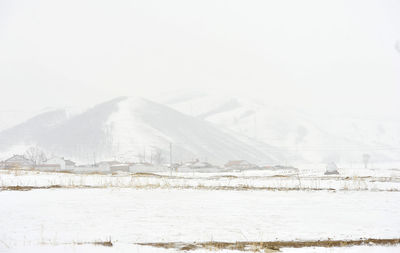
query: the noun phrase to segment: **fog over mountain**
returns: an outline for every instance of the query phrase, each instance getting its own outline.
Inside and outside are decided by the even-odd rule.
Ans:
[[[369,115],[399,118],[400,99],[400,56],[398,43],[400,39],[400,2],[393,0],[342,0],[323,2],[318,0],[294,1],[271,1],[255,0],[250,3],[238,0],[170,1],[134,1],[122,0],[117,3],[93,0],[76,0],[64,1],[40,0],[34,1],[21,0],[17,1],[0,1],[0,87],[6,91],[0,100],[0,120],[11,126],[8,121],[21,112],[24,116],[17,119],[26,119],[26,112],[36,112],[48,107],[61,107],[73,105],[91,106],[119,96],[142,96],[150,99],[158,93],[177,90],[191,90],[216,91],[225,96],[254,97],[267,100],[274,105],[288,105],[308,111],[350,113],[354,115]]]
[[[266,252],[400,252],[400,0],[55,0],[0,0],[0,252],[76,252],[189,253]]]
[[[169,162],[170,144],[172,148],[173,161],[178,162],[199,159],[221,164],[231,159],[244,159],[258,163],[276,163],[282,159],[282,153],[266,144],[258,144],[253,140],[246,138],[242,139],[219,129],[211,124],[199,118],[186,115],[160,104],[155,103],[145,99],[121,97],[98,105],[82,113],[66,118],[66,113],[62,110],[47,112],[36,116],[25,122],[0,133],[0,152],[9,153],[19,147],[21,152],[23,148],[30,146],[37,146],[50,153],[66,156],[84,162],[105,159],[119,159],[133,161],[143,160],[150,161],[153,152],[161,152],[165,162]]]
[[[371,161],[388,163],[399,159],[400,85],[400,2],[391,0],[284,1],[205,0],[200,2],[176,0],[168,1],[133,1],[123,0],[113,3],[107,1],[81,0],[62,1],[36,0],[0,1],[0,88],[3,93],[0,102],[0,154],[3,159],[14,153],[19,153],[31,145],[38,145],[51,152],[87,162],[105,158],[138,159],[161,149],[168,160],[171,142],[175,161],[197,158],[219,161],[229,159],[246,159],[263,163],[325,162],[332,159],[338,162],[359,162],[363,153],[371,154]],[[119,96],[143,97],[149,100],[118,98]]]
[[[170,147],[174,162],[183,162],[196,159],[222,164],[227,161],[243,159],[254,163],[265,164],[327,163],[333,161],[339,163],[360,163],[363,154],[369,154],[376,163],[398,162],[400,138],[400,124],[396,121],[379,121],[370,119],[323,116],[319,117],[289,107],[273,106],[262,100],[250,100],[236,97],[228,98],[203,94],[188,93],[184,95],[164,97],[164,104],[153,102],[143,98],[121,97],[97,105],[81,113],[69,114],[64,109],[54,110],[39,114],[20,124],[0,132],[0,153],[3,158],[16,152],[23,153],[29,146],[38,146],[49,154],[64,156],[87,163],[110,159],[117,159],[125,161],[151,161],[156,153],[161,154],[163,162],[170,162]]]
[[[196,96],[180,96],[180,99],[166,99],[168,105],[180,111],[213,123],[223,129],[228,129],[233,132],[273,146],[287,152],[287,160],[291,162],[321,162],[326,163],[331,161],[349,163],[360,163],[363,154],[372,155],[374,162],[399,162],[400,148],[400,122],[395,119],[387,119],[375,118],[361,115],[357,116],[334,114],[327,112],[313,113],[291,106],[282,106],[271,104],[268,99],[249,99],[237,97],[226,98],[220,95],[208,95],[204,94]]]

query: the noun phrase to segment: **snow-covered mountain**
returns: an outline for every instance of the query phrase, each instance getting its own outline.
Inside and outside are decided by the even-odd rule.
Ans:
[[[108,159],[116,159],[129,161],[152,160],[156,156],[169,163],[170,147],[174,163],[195,159],[206,160],[220,164],[232,159],[242,159],[261,164],[275,164],[324,163],[332,161],[340,163],[361,163],[363,154],[370,154],[372,162],[400,162],[400,125],[398,121],[369,119],[339,116],[310,114],[295,108],[269,105],[268,101],[242,98],[231,98],[192,93],[176,96],[165,96],[156,103],[145,99],[122,97],[97,105],[83,112],[72,113],[64,109],[47,111],[11,128],[0,132],[0,159],[4,159],[15,153],[22,153],[30,146],[38,146],[50,153],[71,158],[83,162],[90,162]]]
[[[178,162],[197,158],[220,164],[232,159],[243,159],[258,163],[274,163],[279,161],[282,156],[278,150],[264,143],[258,143],[245,137],[238,137],[220,129],[198,117],[192,117],[160,104],[155,103],[145,99],[121,97],[96,106],[82,113],[70,116],[63,110],[57,110],[38,115],[25,122],[0,133],[0,153],[4,157],[14,152],[23,152],[28,146],[37,146],[50,153],[65,156],[83,162],[90,162],[115,158],[123,160],[151,160],[154,154],[161,154],[165,162],[169,162],[170,148],[172,148],[173,161]]]
[[[331,115],[329,113],[323,114],[313,114],[304,112],[293,107],[275,106],[269,104],[267,99],[260,100],[239,98],[229,98],[216,95],[198,94],[186,95],[165,99],[165,103],[177,110],[192,116],[208,121],[233,134],[247,137],[262,143],[266,143],[287,152],[286,159],[290,162],[327,162],[331,161],[349,163],[362,163],[362,154],[369,154],[373,162],[400,162],[400,122],[395,120],[381,120],[366,118]]]

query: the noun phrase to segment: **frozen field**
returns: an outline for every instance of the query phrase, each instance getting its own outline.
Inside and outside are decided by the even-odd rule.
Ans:
[[[400,171],[395,169],[380,170],[348,170],[340,175],[325,176],[319,171],[255,171],[212,173],[194,173],[161,172],[154,174],[81,174],[0,170],[0,251],[5,252],[174,252],[179,251],[175,246],[169,249],[139,245],[136,243],[175,243],[188,244],[196,242],[281,241],[356,240],[369,238],[390,239],[400,237]],[[399,246],[362,246],[323,248],[280,248],[284,252],[400,252]],[[109,240],[113,242],[113,247],[92,244]],[[206,252],[218,250],[200,248],[192,252]],[[219,252],[243,252],[224,249],[218,249]],[[254,252],[258,250],[246,249]]]
[[[398,238],[400,233],[400,192],[329,192],[295,191],[287,192],[253,191],[172,190],[160,189],[144,190],[112,188],[114,189],[59,189],[23,191],[0,191],[0,231],[1,247],[4,251],[40,247],[77,247],[70,244],[97,241],[111,239],[116,246],[110,248],[91,246],[106,251],[122,251],[132,247],[141,252],[150,247],[140,247],[134,243],[161,242],[231,241],[316,240],[329,238],[337,240],[367,238]],[[150,248],[152,252],[162,252],[164,249]]]
[[[0,187],[20,186],[23,187],[65,187],[70,188],[81,187],[102,188],[106,187],[131,188],[158,188],[169,189],[174,188],[185,189],[234,190],[307,190],[316,191],[320,190],[341,191],[400,191],[400,170],[396,169],[350,169],[341,171],[341,175],[333,175],[327,176],[323,175],[323,170],[302,170],[298,173],[291,170],[262,170],[235,172],[170,172],[140,173],[134,174],[130,173],[108,174],[80,174],[28,171],[0,170]]]

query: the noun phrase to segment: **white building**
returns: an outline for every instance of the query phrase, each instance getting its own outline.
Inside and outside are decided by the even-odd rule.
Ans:
[[[330,175],[339,174],[337,165],[333,162],[332,162],[328,164],[326,168],[326,172],[323,174],[327,175]]]
[[[219,168],[207,162],[202,162],[197,159],[196,160],[184,164],[177,169],[177,170],[181,172],[204,171],[213,171]]]
[[[130,166],[132,165],[125,163],[120,163],[118,164],[112,165],[110,168],[111,172],[129,172],[130,170]]]
[[[5,169],[31,169],[34,167],[34,163],[23,156],[21,155],[15,155],[10,158],[2,162],[2,167]]]
[[[154,166],[153,164],[147,163],[135,163],[130,165],[129,170],[131,172],[136,172],[134,173],[143,172],[143,173],[150,172],[156,172],[165,170],[167,169],[161,166],[162,165],[158,166]]]
[[[96,167],[101,171],[111,171],[111,167],[122,163],[118,162],[119,161],[102,161],[97,164],[96,164],[95,168]]]
[[[227,169],[234,170],[244,170],[255,169],[259,168],[256,165],[252,164],[247,161],[243,160],[238,160],[234,161],[230,161],[223,166]]]
[[[73,161],[64,159],[63,157],[54,157],[52,158],[47,160],[43,165],[44,166],[38,166],[39,169],[51,170],[64,171],[70,171],[74,170],[75,166],[75,164]]]

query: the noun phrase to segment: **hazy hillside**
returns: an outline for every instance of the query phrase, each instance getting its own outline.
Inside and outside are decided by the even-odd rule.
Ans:
[[[169,162],[171,147],[173,161],[178,162],[194,159],[206,160],[220,164],[232,159],[243,159],[262,164],[288,163],[292,164],[303,163],[325,163],[331,161],[339,163],[361,163],[363,154],[370,154],[372,162],[398,162],[400,155],[400,124],[396,121],[326,115],[315,115],[289,107],[273,106],[262,100],[250,100],[242,98],[223,98],[216,96],[190,94],[190,95],[165,97],[164,102],[167,106],[144,99],[121,97],[98,105],[81,113],[70,114],[65,110],[50,111],[40,114],[21,124],[0,132],[0,154],[2,159],[14,153],[23,153],[28,146],[37,145],[50,153],[68,157],[84,162],[91,162],[107,159],[117,159],[129,161],[150,161],[156,158],[164,162]]]
[[[268,99],[262,100],[250,100],[242,98],[225,98],[220,96],[202,95],[196,96],[192,95],[166,99],[168,105],[180,111],[213,123],[221,128],[263,143],[267,143],[288,152],[288,160],[295,163],[303,158],[309,162],[326,162],[330,161],[352,163],[361,162],[362,153],[370,154],[373,162],[390,162],[399,161],[400,153],[400,123],[395,120],[379,120],[370,118],[342,116],[326,114],[312,114],[292,107],[274,106],[268,103]]]
[[[150,161],[155,154],[160,154],[165,162],[169,162],[169,150],[171,144],[173,160],[179,162],[197,158],[217,163],[222,163],[231,159],[244,159],[259,163],[277,163],[281,156],[277,150],[270,146],[241,139],[219,129],[199,118],[188,116],[163,105],[139,98],[131,98],[121,97],[94,107],[84,112],[68,118],[63,110],[50,112],[39,115],[21,124],[0,133],[0,151],[4,156],[10,154],[10,150],[17,150],[21,151],[31,145],[37,145],[50,153],[69,157],[86,162],[97,161],[101,159],[142,160]],[[265,150],[272,150],[266,153]]]

